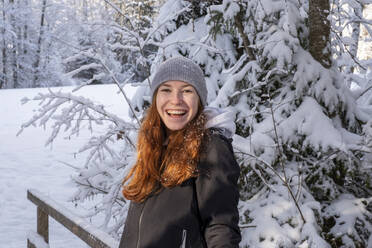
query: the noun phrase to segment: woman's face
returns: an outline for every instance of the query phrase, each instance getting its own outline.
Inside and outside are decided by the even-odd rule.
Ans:
[[[163,122],[169,131],[174,131],[179,130],[185,127],[187,123],[194,119],[198,111],[199,97],[196,91],[193,86],[187,83],[180,81],[167,81],[160,85],[157,91],[156,100],[156,104],[157,110]]]

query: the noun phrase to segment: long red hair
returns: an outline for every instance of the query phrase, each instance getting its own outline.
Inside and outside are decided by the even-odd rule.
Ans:
[[[168,145],[164,144],[166,140],[166,129],[161,119],[156,107],[156,92],[153,100],[142,123],[138,136],[137,149],[137,159],[135,164],[123,181],[123,194],[126,199],[136,202],[141,202],[147,198],[151,193],[156,193],[160,185],[167,187],[173,187],[181,184],[186,180],[197,175],[197,162],[203,137],[205,132],[204,128],[206,119],[200,104],[196,117],[192,120],[181,130],[173,132],[169,135],[169,140]]]

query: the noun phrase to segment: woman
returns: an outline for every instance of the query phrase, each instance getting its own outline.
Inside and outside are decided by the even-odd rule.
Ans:
[[[235,127],[232,116],[225,112],[221,112],[217,109],[205,108],[207,95],[206,83],[201,68],[189,59],[178,57],[167,60],[161,64],[152,81],[151,89],[153,98],[152,103],[144,119],[138,136],[137,159],[136,163],[124,180],[123,195],[131,201],[120,245],[121,248],[200,248],[237,247],[241,239],[240,232],[238,225],[239,217],[237,206],[239,197],[237,182],[240,170],[234,158],[230,138],[235,131]]]

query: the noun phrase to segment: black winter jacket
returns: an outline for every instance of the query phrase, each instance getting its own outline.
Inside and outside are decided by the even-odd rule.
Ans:
[[[221,135],[212,133],[208,138],[209,140],[201,153],[198,165],[200,173],[196,179],[189,179],[181,185],[171,188],[163,188],[160,193],[150,196],[142,203],[131,202],[125,226],[119,248],[200,248],[204,247],[213,248],[238,248],[241,237],[238,225],[239,215],[237,207],[239,196],[237,181],[240,173],[240,169],[234,157],[231,142]]]

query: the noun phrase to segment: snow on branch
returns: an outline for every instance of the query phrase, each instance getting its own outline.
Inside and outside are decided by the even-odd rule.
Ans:
[[[16,134],[18,135],[26,128],[32,125],[46,126],[47,122],[53,122],[52,126],[53,130],[45,145],[48,145],[52,143],[59,133],[63,126],[65,132],[70,130],[70,136],[74,135],[78,136],[81,124],[84,121],[88,123],[90,131],[93,131],[93,125],[101,125],[105,122],[111,122],[117,127],[127,127],[131,129],[137,128],[131,123],[125,121],[119,117],[106,111],[104,106],[93,103],[90,99],[85,98],[81,96],[75,96],[70,93],[54,92],[49,88],[49,93],[44,94],[40,93],[32,99],[35,101],[40,101],[42,105],[36,114],[27,122],[22,125],[20,131]],[[25,97],[22,101],[23,105],[31,100]]]
[[[191,3],[185,7],[174,13],[173,13],[160,22],[161,23],[157,22],[155,23],[153,28],[150,31],[146,39],[145,38],[145,43],[146,43],[154,36],[156,32],[158,32],[160,28],[170,21],[174,19],[180,15],[181,14],[185,12],[190,10]]]

